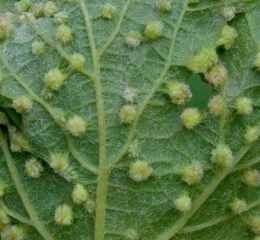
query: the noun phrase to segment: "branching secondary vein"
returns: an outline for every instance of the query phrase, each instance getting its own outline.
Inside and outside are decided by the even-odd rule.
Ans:
[[[6,139],[1,129],[0,131],[0,143],[6,162],[11,174],[14,183],[18,193],[20,196],[24,206],[27,211],[29,216],[30,216],[31,222],[32,224],[42,236],[44,239],[49,240],[54,240],[49,232],[45,227],[43,223],[41,223],[35,211],[32,206],[25,189],[22,183],[18,172],[11,155],[9,151],[9,147],[8,147]]]

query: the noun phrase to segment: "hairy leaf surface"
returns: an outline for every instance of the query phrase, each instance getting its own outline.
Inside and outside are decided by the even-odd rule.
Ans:
[[[260,76],[260,0],[157,0],[76,0],[64,1],[13,0],[0,2],[0,146],[0,206],[11,218],[10,223],[3,223],[0,215],[1,239],[50,239],[129,240],[206,239],[242,240],[257,239],[260,235],[260,164],[259,138],[260,133],[259,86]],[[183,119],[183,112],[195,104],[190,102],[191,95],[181,104],[176,103],[169,92],[170,87],[177,83],[190,84],[192,97],[199,96],[203,99],[202,107],[198,105],[199,122],[189,127]],[[227,73],[227,81],[216,86],[206,78],[215,66],[222,66]],[[37,177],[31,177],[28,162],[35,158],[43,169]],[[74,188],[79,185],[87,191],[87,196],[79,205],[73,196]],[[214,114],[211,107],[213,97],[219,95],[223,101],[224,107],[220,109],[220,114]],[[204,82],[199,90],[190,80],[194,73],[198,73]],[[67,206],[71,211],[57,217],[60,206]],[[216,153],[225,151],[225,147],[230,150],[217,162]],[[242,98],[251,103],[243,110]],[[237,210],[236,200],[240,200],[244,205]],[[43,12],[39,16],[35,12],[36,6]],[[55,4],[53,15],[48,12],[53,10],[48,4]],[[255,131],[253,136],[247,136],[250,129]],[[59,166],[54,163],[55,158],[62,162]],[[187,121],[195,122],[193,114]],[[22,231],[13,233],[16,226]],[[185,197],[192,201],[186,205]],[[52,70],[58,71],[60,76],[55,75]],[[58,32],[61,26],[67,30]],[[206,102],[211,92],[210,103]],[[191,166],[198,166],[193,172]],[[153,29],[147,33],[148,26]],[[10,108],[22,116],[16,115]],[[48,73],[53,80],[48,80]],[[187,181],[187,174],[192,177]]]

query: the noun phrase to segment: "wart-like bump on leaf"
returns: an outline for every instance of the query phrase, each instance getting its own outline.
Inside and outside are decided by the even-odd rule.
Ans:
[[[233,155],[231,150],[230,147],[224,144],[218,144],[216,148],[216,149],[213,150],[212,153],[211,161],[217,165],[219,166],[223,166],[227,167],[231,165],[233,162]]]
[[[149,163],[145,161],[138,160],[130,164],[129,174],[130,176],[133,180],[138,182],[143,181],[148,179],[148,178],[151,174],[153,170]]]
[[[0,16],[0,40],[6,39],[9,35],[11,31],[12,25],[10,20],[8,16]]]
[[[45,81],[48,88],[52,90],[58,90],[61,86],[65,80],[66,79],[66,75],[62,73],[59,69],[56,68],[49,71],[45,76]]]
[[[166,12],[171,10],[171,1],[169,0],[157,0],[156,5],[157,9],[162,12]]]
[[[223,115],[224,111],[225,102],[224,98],[220,95],[217,95],[212,98],[208,104],[209,110],[210,113],[215,115],[219,117]]]
[[[132,48],[136,48],[140,45],[141,41],[141,36],[138,32],[132,31],[131,31],[126,35],[125,40],[125,44],[126,42],[127,46]]]
[[[180,105],[184,104],[185,103],[191,99],[192,95],[192,94],[188,85],[184,83],[175,82],[175,83],[170,82],[167,84],[168,90],[168,92],[171,99],[173,103]]]
[[[120,110],[120,115],[119,113],[120,120],[122,123],[129,124],[133,123],[136,117],[137,113],[136,108],[134,106],[130,105],[127,105],[123,106]]]
[[[240,214],[246,210],[247,206],[246,202],[244,200],[236,198],[237,199],[234,199],[230,205],[230,208],[233,214]]]
[[[16,98],[13,102],[13,104],[12,104],[14,108],[17,112],[22,114],[27,113],[31,110],[33,106],[33,102],[32,101],[29,97],[25,96],[23,96]]]
[[[103,18],[110,20],[113,18],[116,10],[116,7],[109,3],[106,3],[103,7],[102,12],[101,14]]]
[[[56,36],[59,42],[64,44],[70,42],[72,39],[72,32],[71,28],[63,24],[58,27],[56,32]]]
[[[146,26],[144,32],[145,37],[149,38],[147,39],[155,40],[162,36],[163,34],[163,29],[164,27],[162,22],[156,21],[152,21],[154,22],[149,22]]]
[[[22,0],[18,2],[15,4],[15,5],[18,11],[21,12],[25,12],[29,10],[31,6],[31,1],[29,0]]]
[[[200,111],[198,109],[194,108],[188,108],[184,110],[181,115],[181,121],[184,126],[189,129],[191,129],[193,128],[200,123],[202,119],[202,115]]]
[[[186,194],[182,195],[184,196],[181,196],[174,201],[174,205],[176,209],[182,212],[186,212],[190,210],[192,205],[192,202],[190,197]]]
[[[80,70],[84,69],[84,65],[86,60],[85,61],[85,57],[81,54],[76,54],[76,53],[72,55],[69,59],[69,63],[72,69],[75,70]]]
[[[190,60],[187,65],[188,69],[196,73],[200,73],[200,72],[204,73],[208,70],[218,62],[218,56],[217,56],[215,48],[211,47],[207,47],[209,48],[202,49],[201,52],[200,52],[192,58]]]
[[[55,213],[54,219],[56,224],[63,226],[71,225],[73,222],[73,213],[72,209],[69,205],[65,204],[61,205],[60,205],[56,208]]]
[[[58,11],[58,8],[54,2],[52,1],[47,1],[49,2],[45,2],[43,7],[44,15],[47,17],[53,17],[55,13],[59,12]]]
[[[203,168],[200,163],[193,163],[193,164],[186,166],[182,172],[181,177],[182,175],[182,180],[183,180],[188,184],[190,185],[197,184],[200,182],[203,176],[204,171]]]
[[[35,158],[31,158],[33,159],[28,160],[25,165],[27,175],[33,178],[37,178],[40,177],[40,176],[43,171],[44,170],[41,162]]]
[[[79,116],[75,116],[71,118],[67,121],[66,128],[70,134],[76,137],[79,137],[83,135],[86,131],[86,127],[87,125],[84,119],[83,119]]]
[[[45,44],[42,42],[34,42],[32,45],[32,52],[36,55],[42,55],[44,53],[45,49]]]
[[[235,103],[235,108],[238,114],[243,115],[247,115],[252,113],[253,109],[253,103],[252,99],[245,97],[241,97],[237,99]]]
[[[72,194],[72,198],[74,203],[77,204],[81,204],[85,202],[86,202],[86,199],[87,201],[89,194],[88,196],[88,192],[87,189],[83,186],[85,185],[80,184],[76,184],[74,187]]]
[[[243,179],[245,184],[250,187],[258,187],[260,184],[260,172],[258,170],[254,169],[248,169],[250,170],[246,170],[243,175]]]

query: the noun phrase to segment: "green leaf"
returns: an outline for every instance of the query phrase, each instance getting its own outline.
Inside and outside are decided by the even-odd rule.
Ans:
[[[0,224],[1,238],[10,240],[31,239],[62,239],[117,240],[218,239],[237,240],[257,239],[260,235],[260,195],[259,106],[260,32],[259,28],[260,4],[258,0],[189,0],[135,0],[87,1],[83,0],[53,1],[23,0],[19,1],[0,1],[0,107],[6,110],[9,118],[0,112]]]

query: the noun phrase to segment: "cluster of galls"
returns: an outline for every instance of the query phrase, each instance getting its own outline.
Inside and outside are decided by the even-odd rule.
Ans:
[[[51,157],[50,161],[50,165],[54,170],[56,172],[66,179],[66,180],[71,181],[74,183],[74,187],[71,195],[72,199],[75,204],[80,205],[80,204],[84,205],[88,212],[91,213],[94,211],[95,205],[94,201],[90,198],[87,188],[82,184],[81,183],[77,183],[76,175],[69,163],[68,160],[68,156],[65,154],[53,154]],[[73,212],[72,207],[67,204],[61,204],[56,208],[54,216],[55,223],[59,225],[64,226],[71,225],[73,222],[74,216]]]
[[[136,102],[137,96],[137,90],[131,87],[127,87],[124,92],[123,97],[127,104],[123,106],[120,110],[119,114],[120,122],[124,124],[133,124],[136,119],[137,115],[137,111],[135,106],[134,105],[135,100]],[[143,160],[135,160],[137,161],[131,163],[129,169],[129,175],[133,180],[138,182],[146,180],[151,174],[153,170],[149,163],[147,161]],[[138,157],[140,152],[140,148],[137,140],[134,140],[130,145],[128,151],[129,156],[133,157],[134,158]]]

